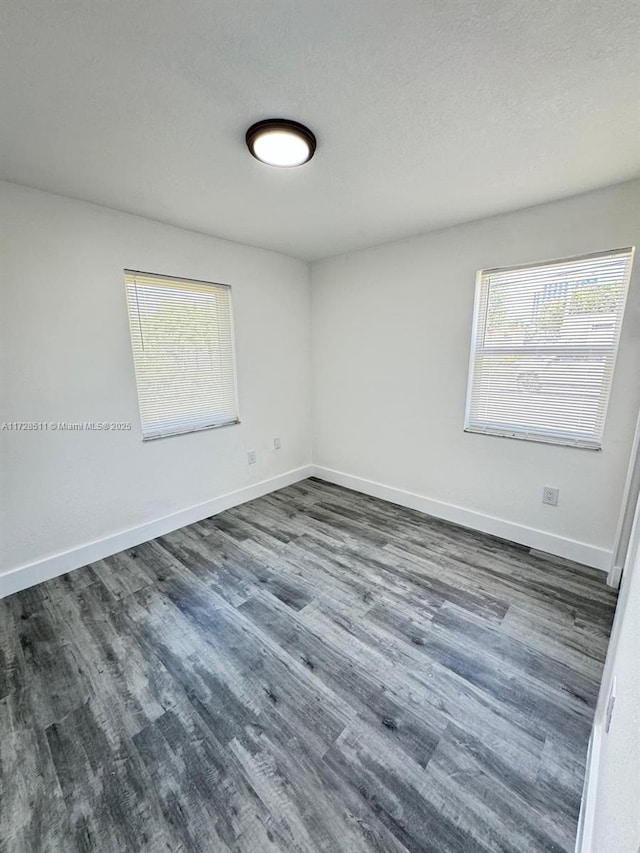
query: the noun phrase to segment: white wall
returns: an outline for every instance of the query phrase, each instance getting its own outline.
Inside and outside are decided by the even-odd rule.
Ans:
[[[292,258],[220,240],[4,182],[0,186],[0,215],[3,221],[2,270],[2,348],[5,361],[0,421],[132,421],[132,432],[2,432],[2,573],[144,524],[310,463],[310,298],[308,265]],[[123,282],[124,267],[232,284],[241,425],[142,443]],[[258,450],[257,465],[247,465],[247,450]],[[274,452],[271,441],[279,435],[283,449]]]
[[[640,394],[640,258],[636,258],[602,453],[464,433],[463,424],[476,270],[546,260],[636,244],[640,230],[640,182],[636,181],[566,200],[479,221],[327,260],[312,266],[312,316],[314,376],[314,461],[338,481],[351,482],[334,474],[338,471],[413,494],[413,505],[478,526],[485,516],[495,517],[484,528],[560,554],[567,539],[577,542],[563,553],[605,568],[613,545]],[[543,485],[560,488],[558,508],[541,505]],[[373,492],[375,486],[359,483]],[[414,496],[429,499],[421,504]]]
[[[61,572],[100,555],[82,546],[111,539],[113,552],[133,541],[116,535],[133,528],[149,539],[158,533],[153,523],[177,512],[175,527],[190,521],[188,510],[241,489],[241,497],[254,496],[263,480],[283,486],[286,472],[308,473],[311,454],[310,290],[308,266],[297,260],[44,193],[0,182],[0,212],[3,228],[0,322],[3,368],[0,421],[132,421],[132,433],[1,433],[0,510],[0,574],[22,566],[37,566],[57,555],[69,556],[51,564]],[[313,266],[314,460],[322,476],[333,476],[336,471],[395,487],[388,497],[407,496],[414,506],[470,524],[485,528],[560,554],[568,541],[570,554],[604,568],[612,546],[640,391],[637,372],[640,355],[640,260],[636,262],[603,450],[597,453],[462,433],[475,274],[479,268],[558,257],[633,244],[640,226],[640,181],[568,200],[497,217],[326,261]],[[242,425],[142,444],[122,278],[124,267],[231,283],[233,289]],[[560,487],[560,507],[543,507],[539,498],[544,484]],[[258,465],[246,465],[247,449],[258,450]],[[274,436],[282,437],[282,450],[270,449]],[[32,583],[44,576],[37,572],[21,576]],[[545,534],[526,542],[532,528]]]
[[[640,783],[640,504],[637,506],[634,535],[628,563],[625,569],[594,722],[587,774],[587,782],[581,817],[581,831],[577,846],[579,853],[637,853],[640,848],[640,813],[638,788]],[[605,731],[606,710],[613,678],[616,682],[615,699],[609,732]]]

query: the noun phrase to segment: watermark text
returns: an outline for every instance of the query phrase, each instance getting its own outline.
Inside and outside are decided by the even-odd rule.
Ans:
[[[133,428],[131,422],[115,421],[78,421],[74,422],[60,421],[9,421],[0,423],[0,432],[64,432],[71,431],[75,432],[96,431],[129,431]]]

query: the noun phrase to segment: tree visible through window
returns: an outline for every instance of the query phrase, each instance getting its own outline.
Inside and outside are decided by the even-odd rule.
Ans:
[[[601,445],[634,250],[624,249],[560,261],[528,266],[483,271],[478,275],[465,425],[465,431],[483,433],[599,449]]]
[[[238,411],[234,356],[230,286],[135,272],[126,270],[125,275],[126,291],[143,438],[148,439],[194,431],[238,422]]]

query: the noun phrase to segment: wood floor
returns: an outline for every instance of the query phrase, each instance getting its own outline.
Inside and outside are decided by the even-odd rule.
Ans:
[[[601,573],[531,556],[526,550],[314,479],[301,483],[0,601],[0,758],[3,783],[0,828],[2,851],[178,852],[268,851],[456,851],[573,851],[588,738],[615,601]]]

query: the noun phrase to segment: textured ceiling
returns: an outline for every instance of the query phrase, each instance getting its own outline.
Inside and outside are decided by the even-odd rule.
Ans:
[[[314,259],[625,180],[640,175],[640,4],[635,0],[394,0],[226,0],[111,0],[101,3],[76,0],[4,0],[1,13],[0,72],[0,177],[226,238]],[[297,170],[276,170],[256,162],[244,148],[244,131],[254,121],[276,114],[307,123],[317,133],[319,148],[313,162]]]

